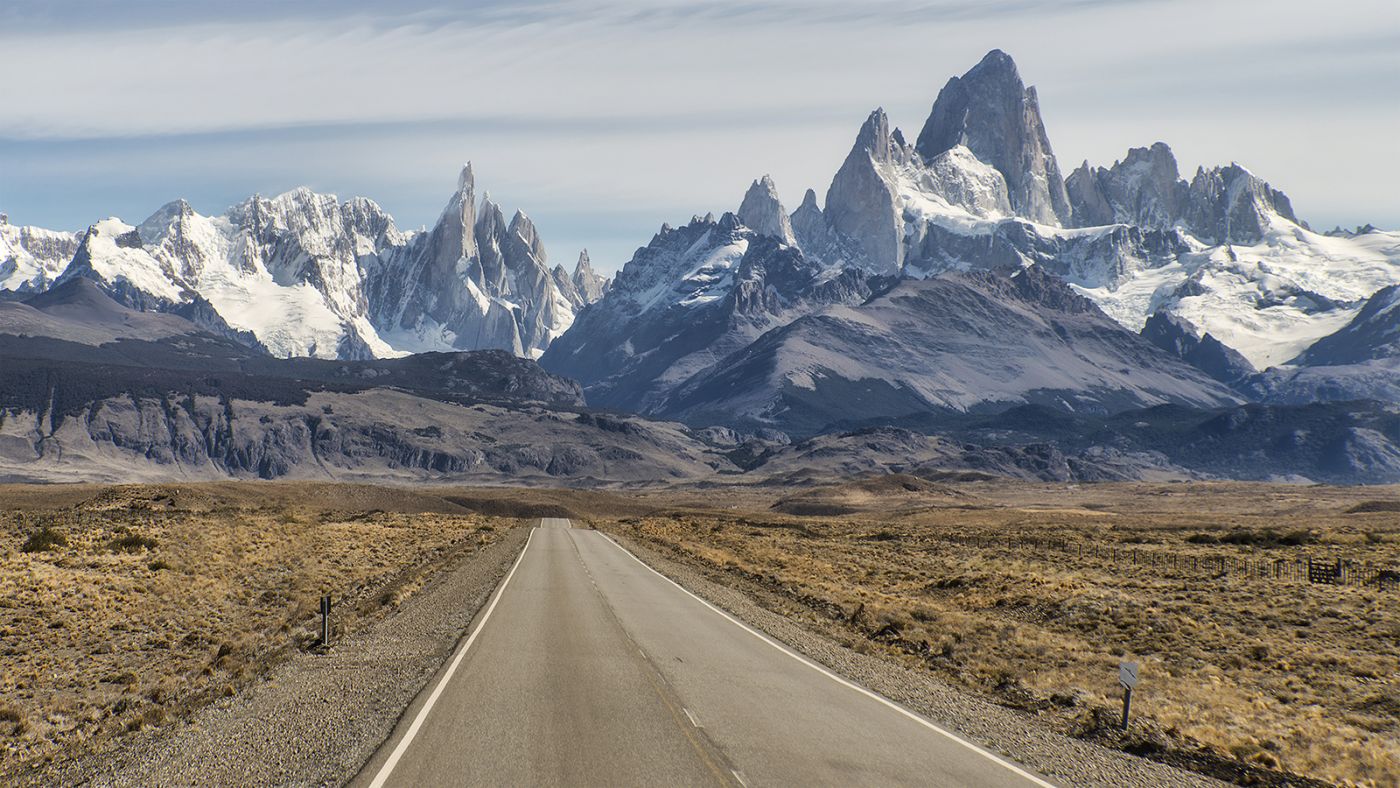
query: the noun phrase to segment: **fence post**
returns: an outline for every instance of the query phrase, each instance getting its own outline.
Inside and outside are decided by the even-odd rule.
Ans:
[[[328,648],[330,644],[331,632],[331,596],[327,594],[321,597],[320,604],[321,623],[320,644],[322,648]]]

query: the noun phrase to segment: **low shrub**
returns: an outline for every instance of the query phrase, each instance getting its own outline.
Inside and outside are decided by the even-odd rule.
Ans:
[[[127,533],[112,540],[109,544],[110,549],[114,552],[137,553],[155,548],[158,544],[156,539],[135,533]]]
[[[22,552],[30,553],[53,550],[60,547],[68,547],[68,540],[64,534],[45,526],[29,536],[21,547]]]

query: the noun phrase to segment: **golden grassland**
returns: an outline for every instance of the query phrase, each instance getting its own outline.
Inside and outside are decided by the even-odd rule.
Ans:
[[[1049,486],[1007,483],[940,485],[905,477],[886,478],[764,498],[758,491],[709,499],[728,501],[729,511],[691,503],[597,524],[644,541],[734,584],[750,587],[767,604],[860,650],[936,673],[1006,705],[1026,709],[1060,730],[1244,783],[1283,784],[1291,773],[1338,784],[1400,785],[1400,586],[1334,586],[1206,569],[1209,558],[1261,562],[1310,556],[1400,568],[1400,510],[1395,489],[1308,488],[1238,484]],[[1116,732],[1121,703],[1116,665],[1127,658],[1143,666],[1130,733]]]
[[[231,695],[291,653],[316,647],[319,595],[332,594],[337,637],[393,610],[441,566],[490,542],[516,522],[473,513],[437,498],[401,489],[327,485],[203,484],[199,485],[102,487],[94,486],[0,487],[0,724],[0,777],[62,751],[68,755],[105,748],[125,733],[175,720],[217,697]]]

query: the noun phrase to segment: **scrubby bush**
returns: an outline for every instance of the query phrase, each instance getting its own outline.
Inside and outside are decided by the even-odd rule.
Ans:
[[[135,553],[154,549],[158,544],[156,539],[135,533],[126,533],[113,539],[109,545],[113,552]]]
[[[21,547],[22,552],[29,553],[52,550],[61,547],[65,547],[69,544],[66,536],[62,533],[45,526],[29,536]]]

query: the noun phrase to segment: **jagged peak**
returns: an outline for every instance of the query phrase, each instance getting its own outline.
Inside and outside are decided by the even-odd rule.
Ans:
[[[863,151],[877,162],[883,162],[891,160],[891,138],[888,119],[883,107],[877,107],[869,116],[859,131],[851,155]]]
[[[159,208],[137,227],[137,231],[144,243],[155,243],[176,225],[187,223],[196,213],[186,199],[180,198],[169,202]]]
[[[814,209],[820,211],[817,200],[817,196],[814,189],[808,188],[805,193],[802,201],[797,210],[807,210]]]
[[[535,232],[535,227],[530,217],[518,208],[513,215],[509,227],[512,232],[519,230],[522,232]]]
[[[457,192],[470,192],[474,190],[474,174],[472,162],[468,161],[463,166],[459,174],[457,185]]]
[[[1059,225],[1070,220],[1070,207],[1065,187],[1045,129],[1035,88],[1026,88],[1011,57],[1001,50],[992,50],[975,66],[960,77],[951,77],[938,95],[916,142],[916,151],[928,162],[957,145],[965,145],[977,158],[998,170],[1006,180],[1010,202],[1015,214],[1044,224]]]
[[[796,243],[790,221],[778,196],[775,183],[771,177],[766,174],[761,178],[754,181],[747,191],[737,212],[738,220],[761,235],[774,237],[789,245]]]
[[[995,69],[1015,71],[1017,67],[1013,58],[1003,50],[999,48],[993,48],[987,53],[974,69]]]
[[[574,273],[576,277],[581,272],[592,272],[591,264],[588,252],[586,248],[581,250],[575,266]]]
[[[278,203],[305,203],[320,199],[338,202],[338,197],[333,194],[319,194],[307,186],[301,185],[281,193],[272,198],[269,202]]]
[[[476,218],[477,235],[482,238],[491,235],[499,237],[500,233],[509,231],[501,207],[490,199],[489,192],[483,196]]]
[[[738,229],[743,224],[740,220],[738,216],[731,212],[726,211],[719,220],[718,225],[721,230],[728,232],[732,232]],[[712,217],[712,213],[708,216]]]

